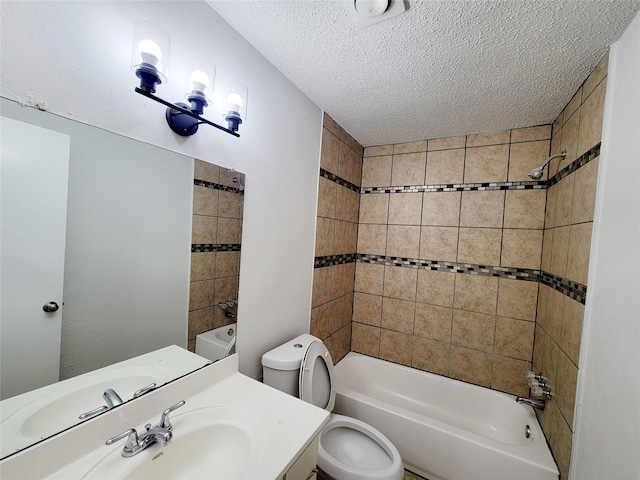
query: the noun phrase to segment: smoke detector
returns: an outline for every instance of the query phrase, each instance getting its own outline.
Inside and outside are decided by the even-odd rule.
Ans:
[[[363,28],[388,19],[406,12],[407,7],[404,0],[343,0],[343,5],[350,15],[357,26]]]

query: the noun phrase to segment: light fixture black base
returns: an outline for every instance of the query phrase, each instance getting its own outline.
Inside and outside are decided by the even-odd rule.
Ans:
[[[169,107],[166,110],[166,120],[172,131],[181,136],[190,136],[197,133],[199,121],[193,117],[173,108]],[[184,109],[190,109],[189,105],[182,103],[176,103],[176,105]]]
[[[140,80],[140,89],[141,89],[149,93],[155,93],[156,89],[156,85],[163,83],[155,68],[144,64],[142,64],[135,71],[136,75]]]
[[[161,98],[154,95],[148,90],[136,87],[134,91],[169,108],[166,117],[167,117],[167,121],[174,132],[186,136],[192,134],[186,133],[184,125],[177,130],[172,127],[172,124],[176,124],[175,118],[178,116],[171,114],[174,113],[181,114],[186,117],[193,118],[196,125],[202,124],[206,124],[223,131],[235,137],[241,137],[237,132],[214,123],[210,121],[198,114],[192,111],[188,105],[184,104],[172,104]]]
[[[234,112],[228,112],[230,113],[225,116],[225,120],[226,120],[228,125],[228,129],[234,132],[238,130],[239,126],[242,122],[242,120],[239,115]]]

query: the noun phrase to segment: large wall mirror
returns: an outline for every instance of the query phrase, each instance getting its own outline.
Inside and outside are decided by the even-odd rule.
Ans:
[[[2,123],[2,300],[0,322],[1,355],[0,394],[2,458],[84,420],[78,417],[94,408],[113,407],[101,393],[116,384],[123,402],[133,398],[132,393],[154,383],[158,386],[211,362],[194,354],[197,334],[219,330],[224,349],[214,359],[234,351],[244,186],[242,174],[71,120],[1,99]],[[99,392],[59,393],[86,378],[98,387]],[[13,151],[28,151],[34,163],[8,166]],[[57,409],[81,399],[74,416],[66,421]],[[16,422],[17,412],[29,407],[29,421]],[[27,313],[14,309],[13,299],[21,300]],[[53,285],[44,284],[51,271],[55,271]],[[129,366],[144,359],[143,368]],[[25,219],[34,213],[40,216],[38,220]],[[14,442],[8,440],[13,436],[25,438]]]

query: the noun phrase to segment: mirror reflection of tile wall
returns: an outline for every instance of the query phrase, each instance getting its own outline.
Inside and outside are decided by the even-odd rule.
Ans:
[[[191,261],[191,273],[188,330],[188,349],[194,352],[196,335],[215,328],[236,322],[237,307],[237,305],[222,310],[217,304],[238,300],[239,275],[244,189],[245,180],[243,174],[195,159]]]

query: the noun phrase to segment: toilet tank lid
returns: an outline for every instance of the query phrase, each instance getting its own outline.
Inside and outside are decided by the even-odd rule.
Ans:
[[[262,366],[278,370],[296,370],[300,368],[302,360],[310,344],[319,339],[309,334],[303,334],[265,353],[262,357]]]

